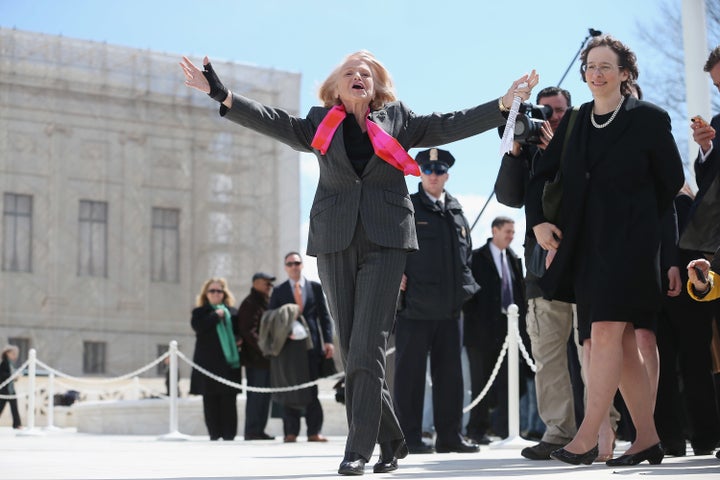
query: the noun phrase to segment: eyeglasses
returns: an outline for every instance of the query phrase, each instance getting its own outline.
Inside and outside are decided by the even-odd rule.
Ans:
[[[226,293],[222,290],[214,289],[210,289],[206,292],[209,294],[222,294]]]
[[[447,173],[449,168],[446,164],[438,162],[433,162],[421,166],[421,172],[426,175],[431,175],[433,172],[437,175],[443,175]]]
[[[591,75],[595,73],[599,73],[603,75],[610,73],[616,66],[609,64],[602,64],[598,65],[592,64],[587,65],[587,64],[581,67],[583,73]],[[616,68],[621,69],[624,67],[618,65]]]
[[[299,266],[303,263],[299,261],[290,261],[292,262],[287,262],[284,264],[288,267],[297,266]]]

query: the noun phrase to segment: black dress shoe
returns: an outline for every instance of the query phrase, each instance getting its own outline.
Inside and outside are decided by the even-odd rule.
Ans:
[[[435,452],[434,446],[421,442],[420,444],[412,445],[407,445],[406,447],[410,454],[430,454]]]
[[[471,435],[467,437],[468,439],[469,440],[480,445],[489,445],[492,441],[486,434],[480,435],[482,436]]]
[[[364,468],[367,461],[365,458],[358,454],[353,452],[346,452],[342,462],[339,467],[338,472],[341,475],[364,475]]]
[[[582,464],[590,466],[598,455],[598,444],[588,451],[582,454],[576,454],[568,451],[563,448],[558,449],[550,453],[551,458],[573,465],[578,465]]]
[[[521,455],[526,458],[532,460],[551,460],[550,453],[564,446],[564,444],[557,444],[541,441],[539,443],[533,446],[526,447],[521,450]]]
[[[684,440],[674,441],[667,441],[663,440],[662,444],[665,455],[680,457],[685,456],[687,452],[687,446]]]
[[[258,434],[246,434],[244,437],[245,440],[274,440],[274,437],[269,435],[266,432],[262,432]]]
[[[445,445],[436,443],[435,450],[438,453],[448,453],[452,452],[461,453],[475,453],[479,451],[480,447],[478,444],[469,442],[464,440],[462,440],[456,444],[450,445]]]
[[[607,461],[605,465],[612,466],[631,466],[636,465],[646,460],[652,465],[656,465],[662,462],[664,455],[664,451],[660,443],[659,443],[634,454],[627,454]]]
[[[385,473],[397,470],[398,466],[397,460],[406,457],[409,452],[407,445],[403,439],[402,439],[380,443],[380,458],[373,468],[373,473]]]

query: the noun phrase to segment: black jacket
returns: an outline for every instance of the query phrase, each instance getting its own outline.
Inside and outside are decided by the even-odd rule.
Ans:
[[[241,348],[241,361],[243,365],[254,368],[259,368],[270,369],[270,364],[269,359],[265,357],[258,345],[258,334],[261,317],[268,307],[268,297],[263,293],[251,288],[249,295],[243,300],[238,309],[237,314],[237,326],[239,335],[243,341]]]
[[[216,327],[220,320],[220,318],[210,304],[195,308],[192,312],[191,325],[196,334],[196,340],[193,361],[200,366],[214,374],[233,382],[239,383],[241,379],[241,372],[239,368],[233,369],[227,362],[223,353]],[[202,394],[239,393],[239,391],[216,381],[193,369],[191,376],[190,394]],[[232,307],[227,307],[231,314],[233,321],[233,330],[237,339],[237,310]]]
[[[464,336],[463,344],[472,347],[480,347],[495,348],[502,344],[507,332],[507,318],[502,312],[501,297],[501,278],[496,266],[489,245],[492,239],[488,239],[487,244],[473,252],[471,266],[473,276],[480,286],[480,290],[464,305]],[[519,328],[521,333],[525,333],[524,322],[526,307],[521,261],[512,249],[507,248],[507,262],[512,275],[513,297],[514,302],[519,308]]]
[[[430,200],[420,184],[418,192],[410,196],[415,210],[415,222],[419,245],[418,251],[408,255],[405,272],[407,279],[407,285],[399,314],[404,318],[425,320],[458,318],[465,301],[479,289],[470,270],[470,263],[472,248],[469,225],[463,213],[460,203],[446,192],[444,211]]]

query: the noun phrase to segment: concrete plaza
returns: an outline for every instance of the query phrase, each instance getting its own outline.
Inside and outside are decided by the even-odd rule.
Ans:
[[[47,430],[37,429],[38,435],[18,435],[12,428],[2,427],[0,431],[0,475],[4,480],[19,479],[45,480],[56,479],[175,479],[254,480],[339,478],[337,468],[343,454],[345,437],[333,435],[328,443],[307,443],[302,436],[296,444],[284,444],[280,438],[273,441],[244,441],[241,436],[235,442],[210,442],[205,436],[192,436],[183,441],[164,441],[155,436],[98,435],[78,433],[73,429]],[[695,480],[720,479],[720,461],[713,456],[666,458],[661,465],[651,466],[646,463],[633,467],[612,469],[602,464],[578,467],[567,466],[555,461],[530,461],[520,457],[518,448],[500,448],[484,446],[478,454],[441,454],[411,455],[400,462],[400,469],[390,474],[372,474],[375,456],[366,468],[366,476],[378,478],[459,480],[472,478],[541,480],[546,479],[672,479],[683,478]],[[616,453],[621,453],[628,445],[620,444]]]

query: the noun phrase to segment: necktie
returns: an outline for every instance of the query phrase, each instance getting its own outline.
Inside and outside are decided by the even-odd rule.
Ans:
[[[370,119],[366,119],[367,133],[376,155],[406,175],[420,176],[419,166],[398,142]],[[326,115],[316,130],[311,146],[318,149],[322,155],[326,153],[336,130],[346,116],[344,105],[335,105]]]
[[[295,285],[293,293],[295,302],[299,307],[299,308],[302,313],[303,307],[303,303],[301,287],[299,282],[296,282]]]
[[[501,304],[503,311],[507,311],[508,306],[513,303],[513,294],[511,284],[509,268],[508,268],[506,256],[504,250],[501,254],[501,266],[502,270],[501,287]]]
[[[440,210],[440,211],[444,211],[444,206],[442,201],[437,199],[436,204]]]

